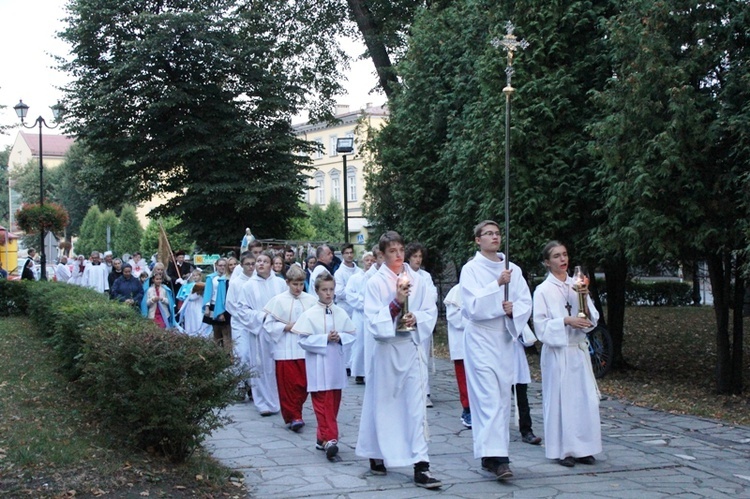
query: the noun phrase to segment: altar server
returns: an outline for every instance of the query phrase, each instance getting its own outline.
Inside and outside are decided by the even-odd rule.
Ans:
[[[576,283],[568,274],[568,254],[565,246],[556,241],[551,241],[543,248],[543,261],[550,273],[536,289],[534,295],[534,323],[536,336],[543,344],[541,355],[542,387],[544,419],[545,454],[548,459],[557,459],[560,465],[571,467],[578,463],[590,465],[595,463],[595,455],[602,451],[598,390],[591,363],[586,333],[594,328],[600,316],[588,294],[588,282]],[[580,306],[576,287],[580,283],[578,290],[584,293],[584,312],[588,317],[579,317]]]
[[[315,290],[318,297],[318,303],[307,309],[294,324],[292,331],[300,336],[299,344],[305,351],[305,359],[307,382],[307,389],[311,396],[318,425],[316,448],[325,451],[327,458],[331,461],[338,461],[338,430],[337,417],[341,400],[342,389],[347,385],[346,362],[348,347],[354,339],[354,326],[346,312],[333,303],[335,285],[333,276],[325,273],[318,277],[314,283]]]
[[[287,290],[271,299],[264,308],[267,314],[264,323],[264,331],[272,345],[281,414],[288,428],[296,433],[306,425],[302,417],[302,409],[307,397],[308,389],[305,362],[305,352],[298,342],[299,335],[291,331],[300,316],[318,302],[314,296],[304,292],[305,282],[305,272],[298,265],[291,265],[286,274]]]
[[[475,242],[479,247],[479,252],[462,269],[460,278],[461,294],[465,324],[464,340],[465,356],[464,360],[472,418],[472,432],[474,443],[474,458],[481,458],[482,468],[493,473],[498,480],[506,480],[514,477],[509,465],[509,442],[511,387],[514,382],[514,345],[531,315],[531,295],[520,268],[511,262],[506,270],[505,254],[499,253],[501,235],[498,224],[486,219],[474,227]],[[508,299],[504,296],[508,286]]]
[[[237,304],[239,314],[235,320],[241,320],[244,326],[250,335],[249,341],[251,345],[247,362],[251,370],[253,400],[257,409],[262,416],[269,416],[280,411],[280,406],[273,355],[273,347],[267,335],[261,335],[266,314],[264,308],[273,297],[285,291],[286,287],[284,280],[277,277],[272,273],[272,255],[268,253],[262,253],[256,257],[255,274],[242,286]]]
[[[401,467],[414,464],[414,481],[417,486],[432,489],[441,487],[442,483],[430,474],[428,450],[428,429],[425,404],[426,392],[427,363],[420,345],[432,334],[437,318],[436,304],[423,280],[404,263],[404,243],[400,235],[392,230],[380,237],[379,246],[385,257],[385,264],[368,280],[365,299],[365,313],[367,324],[367,333],[375,339],[366,373],[366,381],[356,454],[370,459],[370,467],[373,474],[387,474],[386,466]]]

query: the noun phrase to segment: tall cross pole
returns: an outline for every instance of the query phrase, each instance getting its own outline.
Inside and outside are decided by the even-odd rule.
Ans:
[[[524,39],[520,40],[513,34],[515,27],[511,21],[507,21],[505,26],[506,28],[506,33],[502,39],[493,39],[491,43],[496,48],[501,48],[505,50],[507,54],[507,65],[505,70],[506,76],[506,86],[502,89],[506,98],[505,117],[505,232],[505,268],[509,270],[509,237],[510,219],[509,215],[510,199],[510,128],[511,106],[511,98],[516,89],[512,87],[512,77],[515,72],[513,65],[513,61],[516,50],[528,48],[529,43]],[[505,300],[508,301],[509,295],[509,286],[505,285]]]

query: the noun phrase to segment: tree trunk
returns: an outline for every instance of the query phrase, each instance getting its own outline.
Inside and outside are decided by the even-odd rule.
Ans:
[[[743,343],[744,339],[743,322],[743,311],[745,288],[745,283],[742,272],[744,260],[743,256],[737,256],[734,267],[734,279],[733,329],[731,352],[731,393],[740,395],[743,391]]]
[[[380,85],[389,101],[393,97],[398,81],[375,19],[367,5],[366,0],[347,0],[350,11],[353,16],[364,39],[366,47],[375,66]]]
[[[696,261],[692,262],[692,282],[693,288],[692,297],[694,306],[700,306],[701,302],[700,283],[700,278],[699,273],[700,271],[699,264],[696,259]]]
[[[612,338],[613,344],[613,367],[616,368],[624,365],[624,359],[622,353],[622,348],[624,337],[625,290],[625,286],[627,278],[627,263],[623,255],[620,255],[608,261],[604,266],[607,291],[608,323],[608,329]]]
[[[727,266],[731,264],[730,255],[724,252],[720,254],[712,254],[708,256],[707,260],[713,297],[714,309],[717,323],[716,338],[717,359],[716,370],[716,391],[720,394],[726,394],[731,392],[731,358],[728,334],[729,320],[729,278],[731,274],[727,270]]]

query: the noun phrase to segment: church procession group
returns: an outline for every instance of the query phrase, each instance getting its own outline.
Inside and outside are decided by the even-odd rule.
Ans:
[[[83,284],[137,307],[160,326],[211,338],[228,352],[248,376],[239,393],[250,398],[261,416],[282,415],[288,431],[300,432],[305,426],[301,411],[309,393],[317,422],[316,446],[330,462],[339,462],[337,416],[343,391],[352,376],[356,384],[365,385],[355,454],[368,460],[372,475],[386,475],[388,467],[413,466],[415,486],[438,490],[443,484],[429,469],[427,408],[431,407],[428,362],[433,333],[437,320],[437,291],[428,272],[420,268],[426,249],[418,243],[406,244],[399,234],[388,230],[373,249],[362,256],[363,269],[355,265],[353,245],[344,245],[338,267],[331,248],[322,244],[303,266],[295,261],[293,250],[280,255],[264,250],[260,241],[244,241],[241,256],[217,260],[214,272],[204,277],[177,253],[167,269],[158,263],[150,270],[140,258],[118,264],[120,275],[112,281],[97,254],[76,270]],[[463,408],[461,422],[472,430],[474,456],[499,482],[513,479],[509,453],[511,412],[514,396],[522,442],[538,446],[542,439],[533,434],[526,390],[531,380],[524,349],[538,340],[542,343],[541,360],[545,457],[567,467],[596,464],[595,455],[602,452],[598,393],[585,337],[598,321],[598,314],[583,284],[568,276],[568,252],[562,243],[550,240],[541,251],[548,274],[532,296],[520,268],[500,254],[501,234],[498,224],[486,219],[475,226],[473,236],[479,251],[463,266],[459,282],[445,297],[450,349]],[[524,333],[532,316],[535,336]]]

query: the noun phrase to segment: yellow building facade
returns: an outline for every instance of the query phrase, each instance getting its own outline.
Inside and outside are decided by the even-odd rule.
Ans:
[[[361,109],[351,111],[348,106],[337,106],[336,121],[331,123],[303,123],[294,127],[297,136],[308,141],[317,142],[319,146],[318,151],[311,156],[312,164],[305,201],[309,204],[325,207],[333,200],[339,203],[343,209],[345,199],[348,216],[348,229],[347,240],[357,245],[364,245],[368,234],[367,230],[369,225],[363,214],[362,205],[365,192],[365,159],[358,146],[365,141],[366,129],[380,129],[385,123],[388,116],[387,105],[376,106],[368,105]],[[354,152],[346,154],[346,171],[343,170],[343,154],[336,152],[337,139],[348,137],[354,138]],[[346,194],[343,192],[346,175]],[[361,253],[362,247],[356,253]]]

